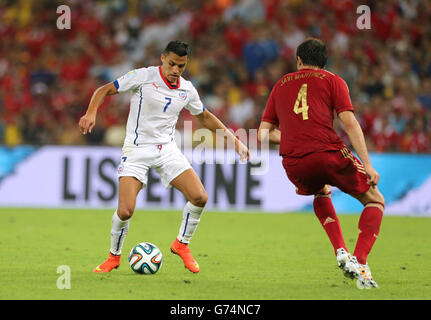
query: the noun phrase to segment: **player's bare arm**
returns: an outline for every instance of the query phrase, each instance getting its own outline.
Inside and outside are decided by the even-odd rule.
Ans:
[[[235,150],[239,155],[241,161],[245,161],[249,160],[250,155],[247,147],[237,138],[233,135],[219,119],[206,109],[202,113],[196,116],[202,125],[207,128],[214,132],[218,129],[223,130],[226,135],[229,139],[235,143]]]
[[[281,133],[279,129],[273,124],[269,122],[263,121],[261,121],[258,132],[258,140],[262,142],[263,141],[269,141],[269,143],[276,144],[280,144],[281,137]]]
[[[82,134],[91,133],[96,121],[96,117],[97,111],[99,107],[103,102],[106,96],[117,94],[119,94],[114,84],[112,82],[102,86],[95,90],[93,94],[88,107],[85,115],[80,118],[79,123],[79,127]]]
[[[366,145],[364,136],[361,128],[353,112],[349,111],[339,112],[338,116],[342,122],[346,133],[348,136],[351,143],[362,163],[364,167],[368,177],[368,182],[372,187],[378,184],[380,176],[377,172],[372,166],[369,157]]]

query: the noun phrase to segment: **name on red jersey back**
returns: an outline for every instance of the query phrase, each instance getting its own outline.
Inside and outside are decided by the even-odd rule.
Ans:
[[[344,111],[354,111],[349,94],[348,86],[343,79],[337,75],[322,69],[306,69],[284,75],[274,86],[268,99],[266,107],[261,120],[278,126],[281,132],[280,155],[287,157],[300,158],[310,153],[334,150],[339,150],[345,146],[333,128],[334,112],[338,114]]]

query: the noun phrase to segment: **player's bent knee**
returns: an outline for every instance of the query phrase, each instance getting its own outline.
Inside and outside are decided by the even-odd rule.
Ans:
[[[377,187],[375,188],[370,188],[369,192],[369,197],[371,201],[380,203],[384,206],[385,204],[385,200],[383,196],[380,191],[379,191]]]
[[[123,221],[130,219],[132,216],[134,211],[133,210],[133,209],[126,207],[121,207],[117,209],[117,215],[119,216],[120,220],[124,220]]]
[[[200,207],[205,207],[206,204],[208,200],[208,196],[206,192],[202,192],[193,196],[192,199],[188,200],[194,205]]]
[[[384,196],[380,193],[379,192],[378,198],[378,202],[380,202],[384,207],[385,205],[385,200]]]
[[[380,192],[377,187],[375,188],[371,188],[364,194],[360,197],[357,199],[361,201],[364,206],[371,205],[378,205],[382,207],[381,209],[384,210],[385,204],[385,199],[383,195]]]
[[[330,199],[331,195],[331,187],[329,185],[325,185],[321,190],[320,192],[314,195],[315,199],[317,198],[324,197],[329,197]]]

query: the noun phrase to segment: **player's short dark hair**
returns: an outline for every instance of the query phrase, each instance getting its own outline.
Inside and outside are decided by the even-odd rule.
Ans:
[[[190,50],[189,46],[190,45],[185,42],[177,40],[176,40],[169,42],[165,49],[164,48],[163,54],[166,55],[172,52],[181,57],[186,56],[188,56],[190,54]]]
[[[301,58],[304,65],[316,66],[320,68],[324,68],[327,62],[328,56],[328,52],[327,48],[325,44],[322,40],[314,38],[308,38],[297,47],[296,56]]]

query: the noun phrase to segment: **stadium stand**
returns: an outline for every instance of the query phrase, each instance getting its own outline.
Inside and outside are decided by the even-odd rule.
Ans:
[[[128,112],[128,96],[109,97],[101,107],[96,128],[91,135],[81,136],[76,123],[85,111],[92,93],[98,86],[115,79],[133,68],[159,64],[160,52],[170,39],[179,39],[190,42],[192,54],[185,77],[193,81],[199,91],[204,104],[231,128],[257,128],[268,96],[274,83],[284,74],[295,70],[295,47],[308,36],[318,37],[326,42],[330,50],[330,58],[327,69],[342,76],[348,84],[356,113],[365,133],[369,149],[376,152],[430,153],[431,146],[431,7],[427,1],[411,0],[368,1],[344,0],[323,0],[319,2],[308,0],[227,0],[193,1],[189,0],[71,1],[22,0],[0,2],[0,144],[11,146],[23,144],[38,145],[54,144],[65,145],[121,145],[121,139]],[[62,4],[70,5],[72,15],[71,30],[56,29],[56,7]],[[363,3],[371,8],[371,30],[359,30],[356,26],[356,8]],[[185,111],[178,122],[179,131],[184,119],[193,120]],[[341,128],[337,126],[339,133],[343,135]]]

